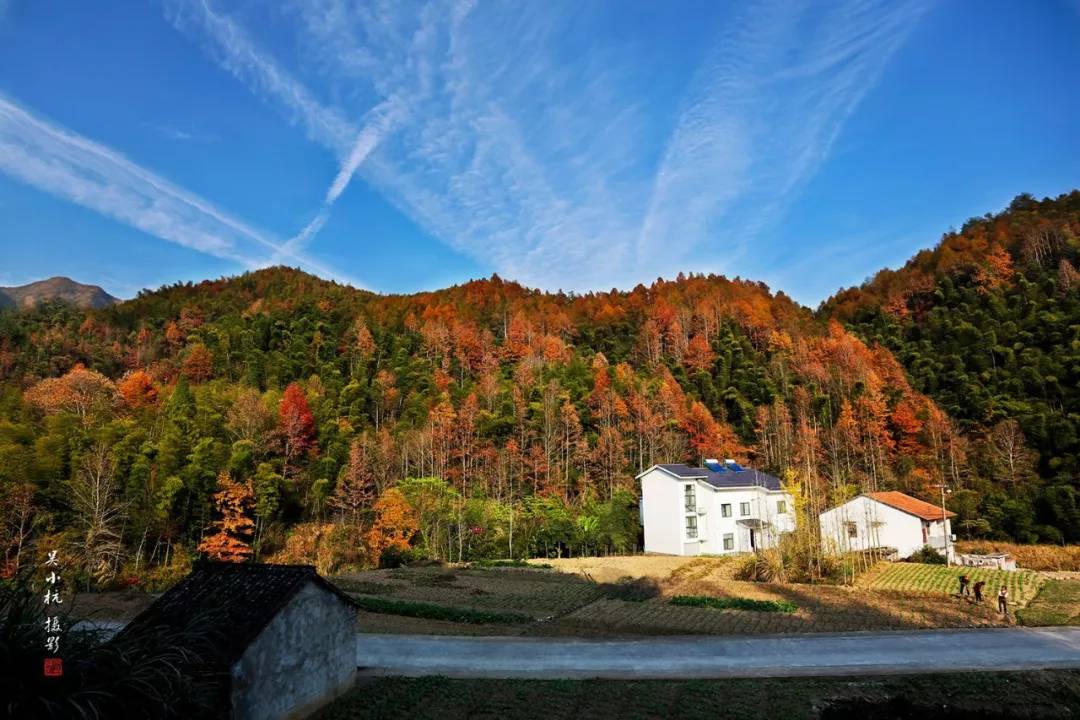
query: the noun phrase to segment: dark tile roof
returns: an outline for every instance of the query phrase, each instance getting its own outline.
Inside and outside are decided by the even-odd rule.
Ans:
[[[692,467],[684,464],[660,464],[659,467],[671,473],[684,478],[704,478],[711,472],[706,469]]]
[[[771,490],[781,490],[781,481],[777,477],[755,469],[745,468],[738,470],[725,469],[721,472],[715,472],[705,468],[692,467],[684,464],[660,464],[659,467],[681,478],[692,479],[699,479],[716,488],[732,488],[754,486],[761,486]]]
[[[127,625],[115,638],[118,642],[139,633],[155,634],[165,630],[180,630],[191,628],[215,637],[216,662],[230,667],[283,607],[309,582],[319,584],[351,605],[355,604],[351,598],[319,575],[312,566],[202,562],[196,564],[191,573],[165,593]]]

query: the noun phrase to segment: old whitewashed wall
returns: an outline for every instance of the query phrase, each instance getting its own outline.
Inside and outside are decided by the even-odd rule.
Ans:
[[[864,496],[860,496],[820,515],[822,540],[835,551],[862,550],[874,547],[889,547],[897,549],[899,557],[906,558],[925,545],[922,529],[923,521],[912,515]],[[929,523],[932,529],[931,534],[940,540],[942,532],[942,522]],[[854,523],[856,537],[850,537],[846,528],[846,523]]]
[[[246,720],[271,720],[303,717],[350,688],[354,681],[356,669],[356,612],[330,591],[309,582],[267,626],[232,669],[232,718]]]

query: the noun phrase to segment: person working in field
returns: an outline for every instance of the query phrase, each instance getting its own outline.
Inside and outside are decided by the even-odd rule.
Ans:
[[[983,588],[985,585],[985,581],[980,580],[974,584],[973,588],[974,594],[974,602],[981,603],[983,599],[982,592]]]
[[[1008,615],[1008,592],[1006,586],[1001,586],[998,595],[998,610],[1007,617]]]
[[[969,578],[966,574],[962,574],[959,578],[959,582],[960,588],[959,595],[963,596],[968,594],[968,586],[970,582]]]

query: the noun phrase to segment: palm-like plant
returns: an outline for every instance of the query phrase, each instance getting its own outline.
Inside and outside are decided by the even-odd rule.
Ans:
[[[179,630],[162,627],[135,635],[108,639],[102,631],[72,622],[70,608],[62,613],[59,652],[64,662],[62,677],[43,676],[46,634],[46,616],[45,607],[33,581],[35,568],[26,567],[11,579],[0,581],[0,676],[4,677],[5,691],[0,706],[0,716],[15,718],[76,718],[80,720],[120,717],[159,718],[217,717],[222,711],[224,686],[216,657],[217,639],[199,628],[209,625],[202,616]]]

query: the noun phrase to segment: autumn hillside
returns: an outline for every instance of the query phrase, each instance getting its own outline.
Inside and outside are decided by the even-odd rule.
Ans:
[[[635,474],[655,462],[733,457],[785,476],[818,509],[868,489],[900,489],[932,500],[942,479],[953,485],[962,534],[1027,541],[1053,534],[1076,538],[1080,531],[1039,498],[1040,488],[1014,482],[1004,470],[1000,436],[961,434],[950,417],[912,385],[888,348],[871,344],[758,283],[697,274],[623,292],[574,295],[543,293],[494,277],[435,292],[387,297],[354,290],[288,268],[275,268],[226,279],[166,287],[105,309],[86,311],[58,303],[0,313],[0,457],[5,563],[10,571],[34,537],[66,540],[87,584],[166,574],[196,553],[315,562],[322,568],[374,565],[389,552],[457,559],[632,550],[638,541]]]
[[[962,496],[972,528],[1005,527],[1014,538],[1076,541],[1080,534],[1080,511],[1076,494],[1080,468],[1080,272],[1080,190],[1052,199],[1037,200],[1022,194],[1003,212],[969,220],[959,231],[947,233],[936,247],[918,253],[899,271],[883,270],[862,287],[845,290],[823,304],[819,314],[842,321],[864,341],[886,345],[904,365],[915,387],[933,397],[960,425],[969,439],[986,438],[995,449],[996,465],[967,456],[961,466],[968,479],[963,486],[973,492]],[[992,501],[995,486],[1012,488],[1009,504],[997,505]]]

